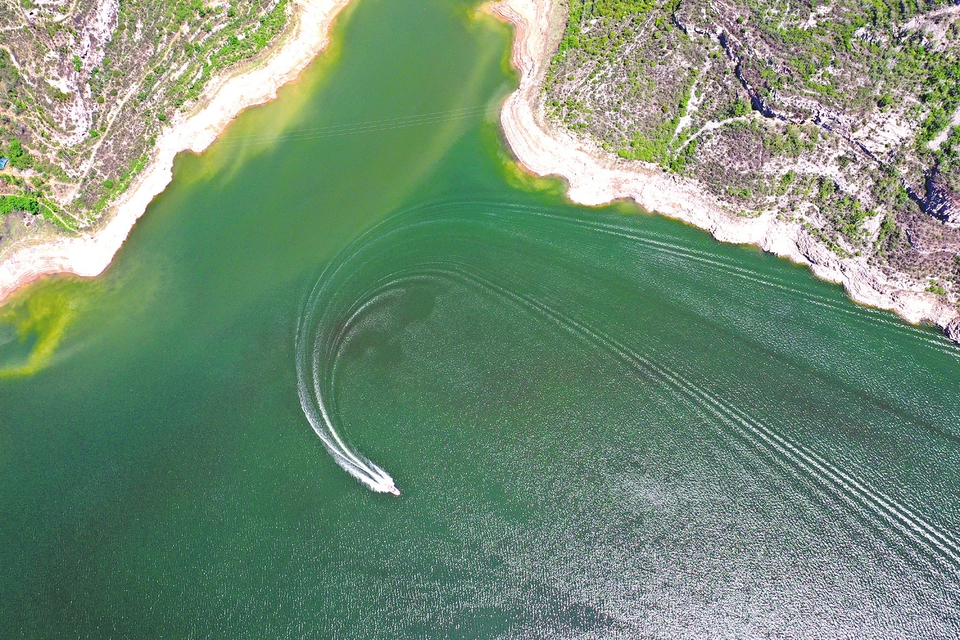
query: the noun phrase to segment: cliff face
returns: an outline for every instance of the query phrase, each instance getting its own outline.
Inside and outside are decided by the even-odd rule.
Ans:
[[[953,318],[944,328],[945,332],[948,337],[955,342],[960,343],[960,318]]]
[[[922,203],[923,210],[935,218],[942,221],[947,225],[953,227],[960,227],[960,195],[955,191],[950,179],[942,174],[939,167],[935,167],[926,182],[926,194]]]
[[[858,257],[911,287],[939,293],[952,305],[960,300],[960,66],[960,6],[937,0],[908,3],[880,0],[869,4],[843,0],[825,4],[797,0],[776,6],[744,0],[716,4],[705,0],[674,0],[662,4],[644,0],[564,0],[553,9],[563,18],[542,73],[543,107],[551,126],[565,130],[609,153],[695,181],[730,214],[749,219],[768,214],[803,226],[808,236],[842,259]]]
[[[505,137],[520,161],[533,173],[563,175],[568,181],[571,200],[592,205],[630,197],[644,207],[707,229],[722,241],[750,243],[809,266],[819,277],[843,284],[854,300],[895,311],[911,322],[929,321],[960,342],[960,314],[956,305],[958,231],[925,211],[931,209],[926,180],[930,168],[919,166],[915,175],[884,160],[895,139],[908,139],[912,130],[898,109],[881,119],[868,104],[860,117],[808,98],[758,89],[748,81],[752,72],[723,29],[696,26],[679,2],[666,9],[648,8],[643,22],[628,11],[614,15],[632,25],[592,42],[583,32],[597,29],[603,20],[546,0],[507,0],[494,5],[492,10],[518,27],[512,59],[522,74],[520,88],[507,99],[501,116]],[[939,166],[952,167],[952,144],[960,140],[956,129],[938,132]],[[946,204],[939,211],[951,211],[950,183],[933,180],[932,193],[941,188]],[[683,61],[706,51],[704,67],[693,70]],[[702,30],[709,45],[687,35]],[[580,31],[570,29],[574,19],[585,25]],[[913,145],[912,159],[926,154]],[[704,8],[699,17],[712,15]]]

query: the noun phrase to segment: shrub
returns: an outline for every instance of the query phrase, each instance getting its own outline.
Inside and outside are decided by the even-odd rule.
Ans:
[[[0,216],[4,216],[15,211],[22,211],[36,215],[40,213],[40,205],[36,198],[25,196],[0,196]]]
[[[940,285],[934,280],[930,280],[929,284],[926,289],[926,292],[933,293],[939,295],[946,295],[947,291]]]
[[[750,103],[744,100],[738,100],[731,105],[728,112],[731,117],[739,117],[745,115],[750,112],[751,108]]]
[[[17,138],[13,138],[5,154],[9,159],[11,166],[21,170],[27,169],[33,167],[33,160],[27,151],[23,148],[21,143]]]

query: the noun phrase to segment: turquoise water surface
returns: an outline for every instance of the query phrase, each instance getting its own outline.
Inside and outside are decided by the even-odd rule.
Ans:
[[[596,209],[569,205],[559,182],[525,177],[499,140],[496,110],[517,81],[507,64],[512,32],[471,5],[453,1],[357,0],[337,22],[331,48],[272,104],[245,112],[209,152],[179,157],[173,183],[152,205],[106,274],[94,281],[54,277],[27,288],[0,310],[0,627],[6,637],[679,638],[729,637],[940,638],[960,635],[960,351],[934,331],[849,302],[840,289],[751,247],[719,244],[700,231],[622,204]],[[399,498],[370,490],[372,468],[382,469],[403,493]]]

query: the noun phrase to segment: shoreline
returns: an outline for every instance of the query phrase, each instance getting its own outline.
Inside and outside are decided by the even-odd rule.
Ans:
[[[164,191],[172,179],[175,156],[184,151],[201,153],[211,145],[241,111],[274,100],[281,87],[297,79],[302,71],[328,46],[330,29],[334,20],[350,0],[292,0],[291,27],[262,59],[250,61],[246,69],[232,70],[212,82],[189,112],[178,114],[170,126],[160,134],[149,162],[127,191],[110,206],[110,212],[101,219],[107,222],[98,229],[88,229],[78,236],[31,244],[15,249],[0,265],[0,305],[16,291],[46,275],[67,274],[93,278],[104,272],[154,198]]]
[[[567,197],[578,205],[597,206],[621,199],[630,199],[646,210],[677,219],[710,232],[718,241],[758,246],[765,251],[809,267],[818,278],[842,285],[850,297],[858,303],[894,312],[911,324],[926,322],[936,325],[954,342],[960,343],[960,310],[931,293],[918,290],[915,285],[885,274],[861,258],[841,258],[808,236],[799,224],[783,221],[770,214],[752,218],[740,218],[725,212],[717,199],[696,183],[635,162],[627,162],[549,125],[542,116],[540,85],[555,44],[551,40],[551,20],[556,18],[553,0],[502,0],[485,6],[495,16],[513,25],[515,33],[511,59],[520,76],[520,85],[504,102],[500,116],[503,134],[513,154],[526,170],[537,176],[560,176],[567,181]]]

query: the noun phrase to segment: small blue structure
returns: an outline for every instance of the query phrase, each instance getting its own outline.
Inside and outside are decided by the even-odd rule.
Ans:
[[[9,161],[8,158],[4,157],[0,157],[0,170],[1,170],[5,169]]]

